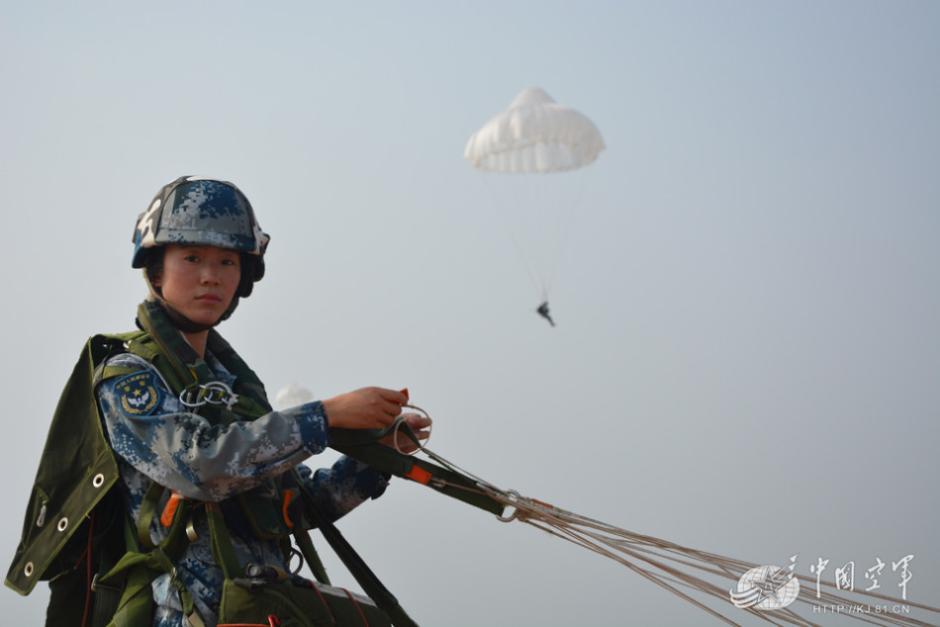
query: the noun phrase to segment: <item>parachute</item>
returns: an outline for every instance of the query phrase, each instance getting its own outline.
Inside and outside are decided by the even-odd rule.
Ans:
[[[297,406],[314,400],[314,395],[310,390],[296,383],[290,383],[280,389],[277,393],[273,404],[276,409],[281,410]]]
[[[542,303],[538,311],[546,310],[555,270],[563,252],[571,215],[576,210],[584,191],[584,180],[561,180],[559,174],[578,170],[593,163],[605,146],[602,136],[592,121],[580,112],[557,103],[541,88],[531,86],[518,94],[507,109],[493,117],[468,139],[464,153],[465,158],[477,169],[483,172],[515,175],[504,181],[487,180],[493,196],[493,204],[501,215]]]
[[[464,155],[474,167],[484,171],[511,173],[549,173],[573,170],[592,164],[606,145],[592,121],[578,111],[558,104],[540,87],[531,87],[522,91],[512,102],[507,110],[494,116],[468,140]]]

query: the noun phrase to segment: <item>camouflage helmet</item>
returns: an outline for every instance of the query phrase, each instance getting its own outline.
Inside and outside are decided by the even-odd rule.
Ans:
[[[134,251],[131,267],[144,269],[153,251],[168,244],[208,245],[235,250],[250,256],[244,258],[252,262],[245,265],[246,274],[238,289],[238,296],[249,296],[254,283],[264,276],[263,256],[270,238],[259,226],[250,203],[241,191],[233,184],[225,181],[185,175],[162,187],[148,207],[138,218],[133,235]]]

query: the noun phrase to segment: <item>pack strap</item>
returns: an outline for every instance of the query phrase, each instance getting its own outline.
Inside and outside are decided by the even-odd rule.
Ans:
[[[207,502],[205,507],[210,536],[212,552],[226,579],[244,578],[244,573],[235,553],[231,537],[225,524],[223,515],[220,506],[213,502]]]
[[[354,577],[363,590],[390,619],[395,627],[418,627],[417,623],[412,620],[403,609],[394,595],[387,589],[359,555],[331,522],[320,520],[316,520],[317,526],[328,542],[331,547]]]
[[[416,623],[407,615],[395,597],[381,582],[332,523],[321,520],[312,512],[308,512],[329,543],[367,595],[388,615],[395,627],[418,627]],[[205,506],[213,554],[226,579],[234,580],[245,577],[244,570],[238,560],[233,547],[231,536],[226,526],[221,509],[216,503],[206,503]],[[295,534],[304,556],[320,583],[329,583],[325,570],[317,555],[307,532],[298,530]]]
[[[136,526],[136,535],[138,546],[148,549],[156,548],[151,539],[150,532],[151,523],[156,516],[157,507],[162,496],[165,491],[165,487],[153,481],[142,499]]]
[[[417,437],[409,426],[400,418],[386,429],[372,430],[361,430],[330,428],[329,433],[329,446],[378,470],[425,485],[446,495],[499,516],[503,516],[506,506],[481,490],[479,481],[455,470],[399,452],[379,442],[389,434],[401,433],[421,446]]]
[[[331,585],[331,582],[326,572],[326,570],[313,544],[308,531],[297,526],[294,530],[293,535],[304,559],[310,568],[317,581],[323,584]]]
[[[192,620],[195,615],[192,595],[177,575],[175,565],[190,543],[185,531],[185,527],[193,508],[191,502],[182,500],[166,538],[157,546],[145,552],[138,543],[140,533],[126,518],[124,535],[129,551],[105,574],[97,579],[97,583],[111,584],[123,579],[124,589],[111,625],[118,627],[136,627],[143,616],[150,616],[152,604],[151,584],[155,577],[164,574],[169,574],[171,583],[178,591],[183,611]]]
[[[162,374],[170,379],[174,388],[182,388],[191,383],[209,379],[210,373],[208,367],[170,322],[160,305],[153,301],[147,300],[140,304],[138,308],[137,323],[160,348],[162,356],[170,366],[171,372],[160,369]]]

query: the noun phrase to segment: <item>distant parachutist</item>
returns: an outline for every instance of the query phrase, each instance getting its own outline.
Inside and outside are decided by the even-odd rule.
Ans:
[[[548,301],[543,301],[536,310],[536,312],[547,320],[551,325],[552,327],[556,326],[549,312],[549,305]]]

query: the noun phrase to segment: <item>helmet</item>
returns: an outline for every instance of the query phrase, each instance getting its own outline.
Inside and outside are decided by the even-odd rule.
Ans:
[[[249,296],[254,283],[264,276],[263,256],[270,238],[259,226],[249,201],[237,187],[229,182],[199,177],[183,176],[162,187],[144,212],[138,218],[133,235],[134,251],[131,267],[144,269],[152,252],[169,243],[215,246],[235,250],[247,254],[244,275],[237,291],[238,296]]]
[[[185,331],[199,331],[207,329],[228,318],[238,305],[239,298],[250,296],[254,284],[264,276],[265,269],[263,257],[270,238],[259,226],[249,201],[236,186],[229,182],[199,177],[183,176],[162,187],[148,207],[138,218],[133,235],[134,251],[132,262],[133,268],[146,268],[157,251],[167,244],[207,245],[239,251],[242,259],[241,279],[232,302],[216,323],[212,325],[198,324],[176,311],[164,300],[160,289],[155,287],[147,270],[144,274],[153,298],[163,306],[176,326]]]

